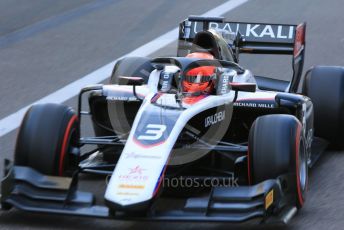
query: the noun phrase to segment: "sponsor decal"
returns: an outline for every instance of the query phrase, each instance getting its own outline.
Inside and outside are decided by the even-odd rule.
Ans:
[[[107,97],[107,100],[118,101],[138,101],[138,99],[134,96],[129,96],[131,97],[125,96],[111,96]]]
[[[226,94],[228,90],[228,86],[229,80],[230,75],[226,74],[223,75],[221,90],[220,93],[222,94]]]
[[[170,90],[171,86],[170,82],[171,82],[173,75],[173,73],[171,73],[163,71],[162,73],[161,71],[161,81],[162,79],[161,87],[161,91],[164,92],[168,92]]]
[[[244,37],[252,37],[261,38],[265,37],[283,39],[293,39],[294,31],[294,26],[272,25],[250,24],[228,23],[220,23],[212,22],[209,24],[209,28],[226,30],[230,32],[235,32],[240,31]]]
[[[274,197],[273,190],[272,190],[266,195],[265,200],[265,208],[266,210],[272,205]]]
[[[129,168],[128,171],[129,171],[128,173],[123,175],[119,175],[118,179],[121,181],[139,182],[146,181],[150,178],[146,175],[142,175],[145,170],[146,172],[146,169],[141,168],[138,164],[137,166],[133,168]]]
[[[128,153],[124,153],[126,160],[127,158],[142,159],[161,159],[161,156],[154,155],[140,154],[132,152]]]
[[[145,185],[140,185],[126,184],[121,184],[117,187],[124,189],[144,189],[145,187]]]
[[[225,22],[227,23],[209,22],[209,28],[211,29],[220,30],[224,30],[228,31],[232,33],[238,33],[238,31],[246,38],[250,38],[250,40],[264,41],[270,39],[274,41],[278,40],[284,42],[293,42],[295,34],[295,26],[289,25],[275,25],[263,24],[247,23],[243,23]],[[203,30],[203,23],[192,22],[191,26],[192,28],[192,32],[184,35],[188,38],[193,38],[197,32]]]
[[[129,171],[130,171],[129,174],[140,174],[141,175],[143,171],[147,170],[142,168],[141,168],[139,165],[133,168],[130,168]]]
[[[115,194],[123,196],[138,196],[139,194],[138,193],[124,192],[118,192]]]
[[[225,119],[225,111],[221,111],[219,112],[218,112],[213,115],[209,116],[206,118],[205,119],[205,127],[207,127],[215,124]]]
[[[125,181],[146,181],[148,180],[148,176],[137,175],[133,175],[127,174],[129,175],[120,175],[119,178],[120,180]]]
[[[263,103],[247,102],[236,102],[235,101],[234,106],[243,107],[261,108],[273,108],[275,107],[274,104],[268,103]]]

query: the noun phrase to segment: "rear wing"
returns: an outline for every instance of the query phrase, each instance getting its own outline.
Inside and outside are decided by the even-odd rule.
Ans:
[[[293,77],[289,87],[289,92],[296,92],[299,85],[302,73],[304,59],[305,37],[305,22],[299,25],[285,24],[250,23],[225,21],[225,19],[221,17],[209,17],[191,16],[180,23],[179,28],[178,56],[184,56],[190,51],[193,39],[198,32],[210,29],[223,30],[231,32],[241,36],[240,41],[237,41],[237,45],[238,53],[266,54],[293,55]]]

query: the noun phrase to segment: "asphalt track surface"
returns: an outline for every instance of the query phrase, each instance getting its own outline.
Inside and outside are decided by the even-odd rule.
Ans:
[[[147,0],[143,1],[119,0],[76,0],[72,1],[64,0],[57,1],[49,0],[1,0],[0,5],[0,120],[5,117],[72,82],[176,27],[179,22],[190,14],[201,14],[224,2],[223,0],[205,0],[171,1]],[[317,0],[252,0],[223,15],[228,19],[235,21],[246,21],[296,24],[303,21],[307,21],[306,51],[305,70],[314,65],[344,65],[344,28],[342,24],[344,17],[342,11],[344,4],[343,0],[331,0],[327,1]],[[344,152],[326,152],[311,171],[309,189],[306,205],[285,229],[344,229],[344,181]],[[84,228],[105,229],[109,228],[126,229],[225,229],[238,227],[225,224],[181,223],[144,223],[34,214],[12,210],[8,212],[0,212],[0,229],[32,229],[36,228],[49,229],[69,229]],[[290,67],[291,61],[288,57],[254,56],[247,56],[242,57],[242,65],[251,69],[258,75],[264,75],[287,80],[291,72]],[[0,160],[13,157],[13,152],[17,129],[0,138]],[[81,187],[92,188],[101,198],[105,183],[102,179],[89,178]],[[174,55],[176,51],[174,42],[151,56]],[[76,107],[76,98],[71,98],[66,104]],[[86,125],[85,132],[90,133],[90,129]]]

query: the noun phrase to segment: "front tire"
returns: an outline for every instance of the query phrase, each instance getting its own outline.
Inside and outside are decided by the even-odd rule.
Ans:
[[[269,179],[275,179],[282,175],[290,174],[290,178],[288,187],[292,188],[292,192],[295,196],[295,204],[299,209],[303,206],[305,199],[308,181],[308,172],[307,157],[304,139],[302,133],[302,125],[293,115],[267,115],[266,116],[258,117],[252,126],[249,137],[248,168],[248,176],[249,184],[256,184]]]
[[[71,175],[71,172],[76,168],[78,164],[76,155],[70,154],[70,150],[74,147],[78,147],[79,132],[78,127],[78,119],[75,113],[71,108],[64,105],[56,104],[40,104],[38,105],[33,105],[26,113],[19,129],[15,151],[15,165],[30,167],[46,175],[61,176]]]

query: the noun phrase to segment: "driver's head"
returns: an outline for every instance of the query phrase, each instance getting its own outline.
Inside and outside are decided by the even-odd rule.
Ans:
[[[192,93],[201,92],[205,93],[209,93],[212,91],[214,87],[213,82],[213,77],[215,73],[215,67],[213,66],[202,66],[200,67],[194,68],[185,73],[183,83],[183,87],[185,92]],[[213,55],[206,53],[201,52],[197,53],[192,53],[186,56],[188,57],[195,58],[210,59],[214,59]]]

